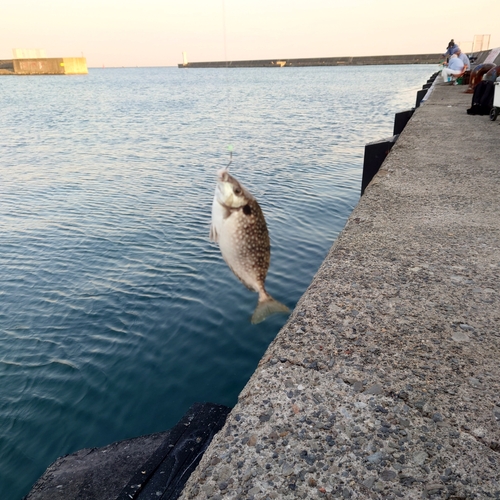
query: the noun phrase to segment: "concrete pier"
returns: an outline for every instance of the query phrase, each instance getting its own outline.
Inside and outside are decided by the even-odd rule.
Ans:
[[[0,75],[56,75],[63,74],[67,75],[86,74],[88,73],[86,58],[82,57],[67,57],[63,58],[30,58],[7,60],[0,60]]]
[[[185,60],[182,64],[178,64],[178,68],[214,68],[229,67],[233,68],[254,67],[286,67],[323,66],[348,66],[371,65],[404,64],[438,64],[443,61],[443,54],[412,54],[410,55],[394,55],[346,57],[329,57],[274,59],[258,60],[217,61],[207,62],[194,62],[190,63]]]
[[[500,159],[500,122],[491,122],[488,117],[466,115],[472,96],[464,93],[465,87],[439,84],[412,117],[358,204],[311,284],[243,390],[222,431],[217,434],[185,487],[181,499],[203,499],[340,498],[345,499],[500,498]]]

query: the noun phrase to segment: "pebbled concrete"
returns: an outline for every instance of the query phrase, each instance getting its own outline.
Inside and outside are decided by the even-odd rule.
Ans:
[[[472,99],[463,86],[436,85],[429,99],[415,113],[350,218],[309,287],[242,392],[222,431],[216,436],[184,490],[181,499],[341,498],[345,499],[500,498],[500,131],[500,122],[491,122],[488,117],[466,115]]]

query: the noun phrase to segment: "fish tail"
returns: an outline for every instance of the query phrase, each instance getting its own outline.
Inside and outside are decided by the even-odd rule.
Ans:
[[[288,307],[276,300],[272,297],[267,294],[264,298],[260,298],[256,308],[251,318],[251,323],[256,324],[261,322],[271,315],[277,313],[289,313],[290,311]]]

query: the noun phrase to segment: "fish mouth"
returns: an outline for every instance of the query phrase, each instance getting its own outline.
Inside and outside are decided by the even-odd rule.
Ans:
[[[217,175],[219,181],[222,182],[227,182],[229,174],[227,167],[218,170]]]
[[[219,204],[223,205],[224,206],[225,197],[224,182],[219,176],[217,184],[216,182],[215,197]]]

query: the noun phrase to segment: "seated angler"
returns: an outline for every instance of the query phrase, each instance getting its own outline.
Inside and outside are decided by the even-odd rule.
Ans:
[[[462,75],[465,70],[465,66],[462,60],[456,56],[456,52],[450,56],[450,59],[447,66],[448,67],[444,67],[441,73],[444,83],[449,81],[453,82],[457,77]]]
[[[456,53],[457,57],[462,60],[462,61],[464,64],[464,71],[467,71],[471,69],[471,66],[470,61],[467,55],[461,51],[461,50],[458,46]]]

